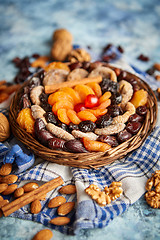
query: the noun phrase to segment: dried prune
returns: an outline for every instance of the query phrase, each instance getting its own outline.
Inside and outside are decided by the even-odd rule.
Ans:
[[[144,118],[136,113],[132,115],[131,115],[128,120],[130,122],[143,122]]]
[[[35,121],[34,127],[35,133],[36,137],[37,136],[40,130],[45,129],[45,124],[41,118],[37,118]]]
[[[140,90],[139,89],[139,88],[137,80],[133,78],[127,78],[126,81],[128,81],[132,86],[134,91]]]
[[[73,130],[79,130],[79,129],[78,125],[71,122],[70,124],[69,122],[68,129],[71,133]]]
[[[142,125],[140,122],[129,122],[126,127],[126,130],[131,133],[134,134],[136,134],[138,132]]]
[[[65,150],[64,143],[65,145],[65,140],[58,138],[54,137],[48,140],[48,147],[54,150],[61,149]]]
[[[84,153],[88,152],[83,145],[81,141],[76,139],[72,139],[72,140],[67,141],[65,144],[66,149],[71,152],[78,153]]]
[[[121,107],[117,105],[110,105],[108,108],[108,114],[112,116],[110,117],[115,117],[119,115],[122,115],[123,113],[123,111]]]
[[[50,132],[43,128],[37,132],[35,136],[36,136],[36,137],[43,145],[47,146],[48,144],[48,140],[54,138],[54,137]]]
[[[122,99],[122,95],[121,94],[117,92],[118,93],[113,93],[111,97],[111,100],[112,104],[116,104],[114,105],[121,103]]]
[[[58,124],[58,126],[62,128],[63,130],[68,131],[68,127],[67,124],[63,123],[59,121]]]
[[[137,114],[139,114],[141,116],[145,116],[147,112],[147,108],[144,104],[143,106],[139,106],[136,110]]]
[[[104,128],[108,126],[112,123],[113,119],[112,118],[109,114],[106,114],[102,116],[98,119],[97,120],[95,123],[96,123],[97,128]]]
[[[102,92],[103,95],[106,91],[110,91],[112,93],[117,93],[118,89],[118,83],[112,81],[112,80],[105,78],[103,78],[102,83],[101,81],[100,85]]]
[[[107,135],[100,135],[98,139],[96,140],[99,141],[109,144],[111,147],[115,147],[118,146],[118,142],[115,136]]]
[[[128,140],[132,137],[132,134],[125,129],[125,130],[122,131],[117,134],[117,139],[120,143],[124,142]]]
[[[50,104],[46,103],[41,103],[40,106],[47,112],[53,111],[52,110],[52,106]]]
[[[48,123],[52,123],[56,125],[57,125],[58,120],[56,116],[55,116],[53,112],[46,112],[44,115],[45,118]]]
[[[85,132],[93,132],[95,130],[96,126],[97,125],[93,122],[89,120],[84,120],[86,121],[81,121],[78,126],[80,131]]]

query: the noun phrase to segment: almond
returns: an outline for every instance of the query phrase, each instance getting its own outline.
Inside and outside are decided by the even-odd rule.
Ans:
[[[71,212],[75,205],[75,202],[69,202],[65,203],[58,207],[58,210],[57,208],[58,215],[63,216],[67,215],[70,211]]]
[[[0,201],[4,200],[2,196],[0,196]]]
[[[160,63],[156,63],[153,65],[156,70],[159,71],[160,71]]]
[[[59,189],[59,193],[64,194],[72,194],[76,193],[76,189],[75,185],[67,185],[65,186],[64,186]]]
[[[19,178],[15,175],[7,175],[9,176],[1,177],[0,178],[0,182],[3,183],[11,184],[15,183],[18,179]]]
[[[1,193],[7,189],[8,185],[7,183],[3,183],[1,184],[0,185],[0,193]]]
[[[65,203],[66,201],[66,199],[62,196],[58,196],[50,200],[48,204],[48,208],[54,208],[59,206]]]
[[[39,231],[33,238],[32,240],[50,240],[53,236],[53,235],[52,231],[48,229],[44,229],[44,230]]]
[[[0,208],[1,208],[10,202],[6,199],[7,200],[4,200],[0,201]]]
[[[12,164],[11,163],[7,163],[3,165],[2,166],[0,169],[0,175],[5,176],[10,174],[12,170]]]
[[[59,226],[61,225],[65,225],[69,223],[70,222],[70,218],[66,217],[55,217],[57,218],[51,219],[49,223],[56,225],[60,225]]]
[[[17,184],[11,184],[13,185],[9,185],[6,190],[1,193],[4,195],[8,195],[14,192],[17,188],[18,187]]]
[[[30,182],[30,183],[25,184],[23,187],[25,193],[28,192],[32,191],[33,190],[38,188],[39,187],[38,184],[34,182]]]
[[[20,188],[17,188],[14,193],[14,197],[17,198],[23,195],[24,194],[24,190],[21,186]]]
[[[38,200],[34,200],[31,204],[31,212],[32,214],[36,214],[40,212],[41,210],[41,202]]]

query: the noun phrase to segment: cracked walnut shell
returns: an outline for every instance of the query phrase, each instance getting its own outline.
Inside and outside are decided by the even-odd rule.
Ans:
[[[76,50],[72,50],[68,56],[68,61],[73,62],[71,63],[78,62],[89,62],[91,59],[90,55],[86,50],[82,49],[74,49]]]
[[[0,113],[0,120],[1,118],[0,125],[0,142],[2,142],[6,140],[8,137],[9,139],[10,133],[10,127],[8,119],[6,118],[4,114]]]

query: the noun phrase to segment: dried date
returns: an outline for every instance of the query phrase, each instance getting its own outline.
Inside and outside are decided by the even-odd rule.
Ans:
[[[48,146],[49,148],[54,150],[61,149],[65,150],[65,145],[64,147],[65,141],[65,140],[59,138],[53,137],[52,138],[48,140]]]
[[[86,153],[88,152],[84,147],[81,141],[76,139],[72,139],[74,140],[70,140],[65,143],[65,146],[68,151],[76,153]]]

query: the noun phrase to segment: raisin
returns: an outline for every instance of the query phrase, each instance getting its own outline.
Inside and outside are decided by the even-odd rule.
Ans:
[[[119,115],[122,115],[123,113],[123,111],[121,107],[117,105],[110,105],[108,108],[108,114],[112,115],[111,116],[111,117],[115,117]]]
[[[47,112],[51,112],[52,110],[52,106],[50,104],[46,103],[41,103],[40,106]]]
[[[136,134],[138,132],[142,125],[140,122],[129,122],[126,127],[126,130],[132,134]]]
[[[48,100],[48,95],[44,93],[41,93],[39,97],[39,98],[42,103],[46,103]]]
[[[56,116],[55,116],[53,112],[46,112],[44,115],[45,118],[48,123],[52,123],[56,125],[58,121]]]
[[[78,125],[71,122],[68,126],[69,131],[72,132],[74,130],[79,130],[79,129]]]
[[[80,122],[78,126],[80,131],[85,132],[93,132],[95,130],[96,126],[97,125],[93,122],[89,120],[84,121]]]
[[[117,139],[120,143],[124,142],[128,140],[132,137],[132,134],[125,129],[125,130],[122,131],[117,134]]]
[[[112,118],[109,114],[106,114],[102,116],[95,122],[98,129],[99,128],[104,128],[108,126],[112,123],[113,119]]]
[[[118,89],[118,83],[112,81],[112,80],[105,78],[103,78],[102,83],[101,81],[100,85],[102,92],[103,95],[106,91],[110,91],[112,93],[117,93]]]
[[[118,93],[113,93],[111,97],[111,103],[113,104],[117,104],[121,103],[122,99],[122,95],[121,94],[117,92]]]
[[[99,136],[100,137],[96,140],[99,141],[109,144],[111,147],[115,147],[118,146],[118,142],[115,136],[107,135],[103,135]]]
[[[58,124],[58,126],[62,128],[63,130],[68,131],[68,127],[67,124],[63,123],[59,121]]]

